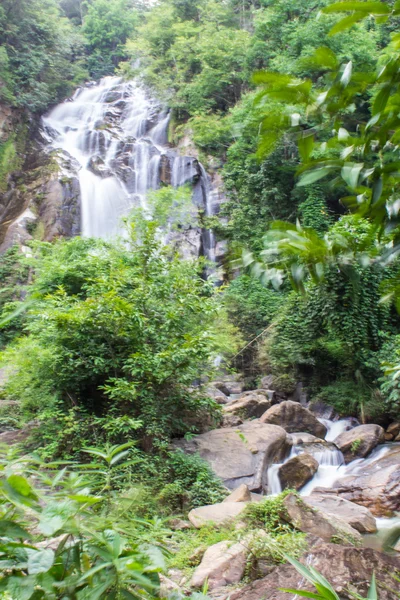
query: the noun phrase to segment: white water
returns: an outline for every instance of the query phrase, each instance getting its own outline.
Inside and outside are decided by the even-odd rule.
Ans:
[[[64,102],[53,109],[43,120],[45,135],[51,148],[61,151],[64,156],[73,157],[80,185],[81,201],[81,232],[83,236],[109,238],[121,232],[121,220],[135,207],[147,208],[146,196],[149,190],[159,188],[161,183],[161,164],[164,160],[164,175],[173,186],[180,186],[188,183],[198,187],[194,192],[194,203],[210,217],[212,213],[213,192],[209,176],[195,158],[179,155],[167,146],[169,114],[161,109],[157,102],[148,96],[144,88],[134,82],[125,82],[115,77],[106,77],[98,83],[79,89],[70,101]],[[199,230],[204,254],[213,262],[215,257],[215,240],[211,231]]]

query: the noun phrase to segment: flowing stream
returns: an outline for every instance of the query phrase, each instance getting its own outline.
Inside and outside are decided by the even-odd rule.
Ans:
[[[68,157],[70,168],[79,181],[81,213],[81,235],[108,238],[121,233],[121,219],[135,207],[147,208],[146,194],[164,185],[181,186],[189,183],[193,189],[193,204],[208,217],[218,210],[218,189],[214,189],[210,177],[195,157],[180,155],[167,144],[169,114],[151,97],[143,87],[134,82],[127,82],[115,77],[107,77],[96,84],[90,84],[77,90],[73,98],[58,105],[43,119],[44,135],[50,150],[56,150],[63,158]],[[189,255],[203,254],[214,263],[216,242],[212,232],[197,225],[189,236]]]
[[[332,444],[326,445],[319,451],[313,451],[312,454],[319,464],[318,470],[314,476],[299,492],[301,496],[309,496],[315,488],[332,488],[337,480],[347,475],[353,475],[366,470],[373,463],[387,454],[393,447],[393,443],[385,443],[377,446],[367,458],[355,460],[346,465],[341,451]],[[378,530],[376,534],[369,534],[364,536],[365,544],[378,550],[393,551],[393,547],[400,538],[400,515],[392,518],[380,518],[376,519]],[[305,451],[301,444],[293,445],[290,453],[282,463],[271,465],[268,470],[268,488],[270,496],[279,494],[282,490],[279,474],[279,470],[282,465],[295,456]],[[319,419],[327,427],[326,442],[332,442],[343,432],[353,428],[356,424],[353,419],[344,419],[336,421],[332,421],[325,419]]]

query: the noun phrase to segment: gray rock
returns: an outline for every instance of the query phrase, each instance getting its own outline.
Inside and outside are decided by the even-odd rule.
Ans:
[[[326,426],[320,423],[317,419],[311,412],[298,403],[291,401],[285,401],[268,409],[260,419],[261,423],[267,423],[279,425],[285,429],[288,433],[299,432],[307,432],[320,438],[324,438],[327,431]]]
[[[224,415],[234,414],[246,418],[260,418],[271,405],[272,400],[264,395],[256,392],[246,393],[246,394],[224,406]]]
[[[208,505],[192,509],[188,514],[188,518],[194,527],[200,528],[209,523],[216,525],[214,526],[224,525],[234,519],[246,508],[247,504],[246,502],[223,502],[212,505]]]
[[[368,424],[370,425],[361,425],[343,433],[334,440],[335,445],[342,451],[346,464],[357,458],[365,458],[380,442],[384,441],[384,429],[378,425]]]
[[[377,531],[376,520],[368,509],[363,506],[354,503],[337,496],[313,494],[309,496],[301,498],[307,504],[325,513],[337,516],[342,520],[361,533],[374,533]]]
[[[193,575],[190,583],[191,587],[198,588],[202,588],[207,581],[209,591],[211,590],[239,582],[243,577],[246,565],[247,553],[246,547],[240,543],[236,543],[227,541],[222,541],[208,548],[204,555],[200,564],[196,569]]]
[[[174,445],[188,453],[197,453],[210,464],[217,476],[221,478],[229,489],[236,489],[240,484],[245,483],[251,491],[267,491],[267,475],[268,467],[273,463],[281,462],[290,449],[290,443],[286,432],[279,426],[261,423],[257,421],[249,421],[235,428],[217,429],[197,436],[191,440],[178,440]]]
[[[299,530],[316,536],[326,541],[340,540],[341,543],[350,544],[361,542],[361,537],[360,533],[343,520],[334,515],[328,514],[313,508],[305,503],[301,498],[294,494],[289,494],[283,501],[286,513],[281,516]]]
[[[396,582],[391,575],[400,568],[400,560],[396,557],[389,556],[368,548],[345,546],[329,543],[314,539],[310,550],[301,559],[302,563],[315,568],[329,581],[340,597],[349,597],[345,590],[351,589],[366,599],[371,576],[374,571],[379,584],[379,600],[397,600]],[[279,590],[283,588],[299,589],[315,592],[315,588],[302,577],[291,564],[275,566],[270,574],[230,594],[230,600],[258,600],[262,599],[277,600],[288,600],[291,596]]]
[[[225,498],[223,502],[249,502],[252,500],[251,495],[249,489],[246,484],[241,484],[240,486],[233,491],[230,495]]]

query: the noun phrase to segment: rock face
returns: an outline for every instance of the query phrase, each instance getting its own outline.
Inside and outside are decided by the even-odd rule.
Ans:
[[[365,458],[380,442],[384,440],[384,429],[378,425],[369,424],[371,425],[361,425],[343,433],[334,440],[335,445],[343,452],[346,464],[357,458]]]
[[[259,420],[264,423],[279,425],[289,433],[300,432],[306,432],[321,438],[325,437],[327,430],[325,426],[308,410],[298,403],[291,401],[286,401],[274,406],[273,406],[265,412]]]
[[[327,495],[314,494],[305,498],[303,495],[302,499],[305,503],[325,513],[336,516],[361,533],[373,533],[377,531],[376,520],[368,509],[364,507],[344,499],[344,498]]]
[[[234,415],[245,418],[260,418],[271,406],[274,393],[271,391],[269,397],[263,393],[259,393],[258,391],[250,392],[245,394],[238,399],[234,400],[224,407],[224,416],[229,415]]]
[[[353,528],[336,516],[319,511],[310,507],[294,494],[290,494],[282,501],[285,507],[286,513],[283,518],[294,525],[299,530],[319,537],[326,541],[339,540],[343,543],[352,543],[361,541],[361,535]]]
[[[283,489],[291,488],[294,489],[299,490],[309,481],[310,481],[317,471],[319,466],[319,462],[311,455],[306,453],[293,457],[281,466],[278,472],[278,475]]]
[[[251,494],[247,485],[243,484],[236,489],[226,498],[224,499],[223,503],[230,502],[248,502],[252,501]]]
[[[395,570],[400,568],[400,560],[391,556],[385,555],[369,548],[358,548],[322,542],[321,540],[314,540],[310,546],[313,550],[302,558],[301,562],[314,567],[328,580],[341,597],[346,598],[350,597],[344,591],[350,586],[362,596],[366,598],[370,580],[374,571],[377,581],[381,583],[379,587],[379,600],[398,600],[396,588],[399,584],[393,579],[392,574]],[[279,565],[267,576],[231,594],[229,600],[258,600],[262,599],[277,600],[288,600],[291,596],[278,590],[281,588],[298,589],[316,592],[315,588],[310,584],[290,565]]]
[[[243,576],[246,565],[247,551],[244,545],[227,541],[223,541],[208,548],[204,555],[200,565],[196,569],[191,580],[190,585],[195,588],[202,588],[207,581],[209,590],[236,583],[240,581]]]
[[[226,502],[199,507],[191,510],[188,515],[188,519],[196,528],[200,528],[208,523],[212,523],[216,525],[223,525],[235,518],[246,508],[247,504],[246,502],[237,502]]]
[[[335,482],[332,488],[316,488],[314,493],[333,494],[369,508],[373,515],[380,516],[389,516],[394,512],[400,510],[400,448],[395,446],[392,450],[383,456],[372,461],[368,460],[358,468],[356,473],[348,475]]]
[[[290,441],[285,431],[279,426],[261,423],[257,421],[250,421],[236,428],[217,429],[197,436],[191,440],[178,440],[174,445],[188,453],[197,453],[208,462],[217,476],[221,478],[229,489],[235,489],[244,482],[251,491],[259,492],[267,490],[267,469],[273,463],[280,462],[287,454],[290,448]]]

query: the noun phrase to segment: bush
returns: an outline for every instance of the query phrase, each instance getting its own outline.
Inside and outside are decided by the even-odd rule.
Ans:
[[[172,436],[196,430],[196,417],[217,411],[218,407],[200,387],[193,387],[193,382],[212,372],[214,358],[229,341],[222,341],[216,329],[223,323],[223,317],[213,285],[201,278],[203,265],[197,261],[184,261],[160,242],[156,222],[138,219],[129,226],[130,246],[125,241],[110,244],[100,240],[81,240],[59,241],[53,245],[36,243],[34,249],[35,280],[28,290],[32,302],[25,334],[4,352],[3,360],[11,369],[6,392],[11,399],[21,400],[29,417],[42,415],[48,421],[48,410],[67,414],[71,409],[80,418],[130,417],[138,425],[127,435],[141,440],[143,448],[148,450]],[[122,431],[123,440],[128,436]]]

